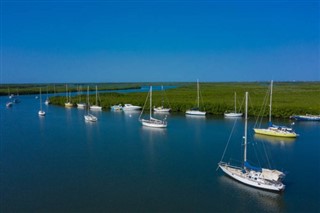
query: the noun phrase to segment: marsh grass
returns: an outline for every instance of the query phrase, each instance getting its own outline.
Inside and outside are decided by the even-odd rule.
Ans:
[[[234,108],[234,92],[237,92],[237,109],[243,112],[244,106],[243,100],[245,92],[248,91],[250,96],[249,107],[249,115],[257,116],[260,112],[266,95],[269,89],[270,82],[253,82],[245,83],[231,82],[229,83],[200,83],[201,99],[200,104],[200,108],[210,114],[217,115],[222,115],[226,111],[232,111]],[[273,92],[272,117],[286,118],[294,114],[320,114],[320,82],[274,82]],[[165,91],[166,97],[165,106],[170,106],[173,112],[185,112],[186,110],[196,106],[196,100],[197,94],[196,87],[196,83],[169,83],[179,87]],[[143,106],[147,97],[147,93],[130,93],[122,94],[114,92],[108,93],[100,93],[100,104],[104,110],[108,110],[112,105],[129,103],[137,105]],[[110,90],[140,88],[141,85],[162,85],[159,83],[117,83],[112,84],[99,84],[99,90]],[[161,104],[163,92],[159,91],[153,91],[153,104],[157,106]],[[64,106],[65,96],[53,97],[51,100],[52,104]],[[38,93],[39,89],[38,87],[31,89],[24,88],[20,90],[23,95],[22,91]],[[58,86],[58,91],[65,92],[65,84]],[[262,114],[264,116],[268,116],[268,104]],[[90,95],[91,105],[95,100],[94,95]],[[91,90],[94,90],[95,84],[90,84]],[[5,90],[5,94],[8,94],[7,89],[2,87],[1,91]],[[73,98],[74,103],[78,100],[78,96]],[[86,100],[84,94],[80,99]],[[76,91],[76,87],[71,87],[73,91]],[[87,84],[83,84],[83,92],[86,85]],[[145,109],[148,109],[148,104]]]

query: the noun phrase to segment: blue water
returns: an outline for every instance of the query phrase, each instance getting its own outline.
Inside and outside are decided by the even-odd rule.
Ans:
[[[220,170],[216,171],[217,164],[220,160],[235,120],[209,116],[202,118],[187,117],[183,114],[168,114],[168,129],[153,129],[142,127],[138,121],[139,113],[131,113],[104,111],[95,113],[99,119],[97,123],[86,123],[83,117],[84,111],[76,108],[70,109],[54,106],[43,106],[47,114],[44,118],[38,117],[39,101],[32,96],[20,96],[21,102],[9,109],[5,108],[6,97],[1,97],[0,110],[1,114],[0,137],[1,141],[0,158],[0,190],[1,194],[0,205],[0,212],[320,212],[319,204],[320,200],[320,122],[296,122],[294,129],[301,135],[298,139],[288,140],[275,138],[257,137],[251,132],[255,119],[249,118],[249,145],[258,147],[264,144],[261,149],[268,154],[270,164],[277,169],[285,171],[287,175],[285,180],[286,190],[281,194],[255,189],[237,182],[225,176]],[[226,155],[226,159],[241,160],[243,127],[243,120],[239,118]],[[249,157],[256,163],[255,156],[262,152],[249,150]],[[290,120],[274,120],[276,124],[290,125]],[[266,159],[259,162],[265,165]]]

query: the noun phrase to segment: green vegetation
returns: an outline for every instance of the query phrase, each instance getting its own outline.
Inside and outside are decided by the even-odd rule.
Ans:
[[[243,101],[245,91],[249,92],[250,99],[249,104],[249,115],[257,116],[260,112],[266,95],[269,89],[270,82],[260,82],[240,83],[234,82],[232,83],[200,83],[201,96],[200,107],[210,114],[217,115],[222,115],[225,111],[234,109],[234,92],[237,92],[238,110],[242,102],[241,110],[245,109]],[[320,114],[320,82],[274,82],[272,116],[286,118],[294,114]],[[164,85],[174,85],[179,87],[165,91],[166,97],[165,105],[170,106],[174,112],[183,112],[190,108],[196,106],[196,83],[168,83]],[[130,103],[136,105],[144,106],[147,94],[145,93],[132,93],[122,94],[113,92],[111,93],[99,93],[100,103],[104,110],[108,110],[112,105]],[[98,84],[99,90],[123,89],[140,88],[141,85],[160,85],[160,83],[116,83],[112,84]],[[163,94],[161,91],[153,91],[153,101],[154,105],[160,105]],[[52,104],[63,106],[66,100],[65,96],[55,97],[51,99]],[[65,84],[61,84],[58,91],[65,92]],[[46,87],[46,85],[39,85],[32,87],[37,94],[39,86]],[[262,115],[268,116],[268,103]],[[92,105],[95,100],[95,95],[91,94],[90,99]],[[5,96],[8,94],[6,86],[2,86],[0,90],[6,90]],[[79,97],[75,97],[71,100],[75,103]],[[95,84],[90,85],[91,90],[95,89]],[[75,85],[71,87],[75,92],[77,87]],[[21,90],[20,94],[23,94],[21,85],[19,85]],[[83,91],[86,86],[88,84],[83,84]],[[80,99],[85,100],[85,94]],[[146,109],[149,107],[147,104]]]

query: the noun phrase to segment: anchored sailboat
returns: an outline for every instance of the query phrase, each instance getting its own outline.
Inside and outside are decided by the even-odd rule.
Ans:
[[[220,161],[218,164],[219,168],[221,168],[223,172],[230,176],[230,177],[235,179],[245,184],[258,188],[275,191],[281,191],[285,189],[285,185],[281,182],[285,175],[283,172],[277,170],[273,170],[257,167],[250,165],[247,159],[247,132],[248,110],[248,92],[246,92],[245,120],[244,141],[244,151],[243,166],[241,167],[235,166],[225,162]]]
[[[87,88],[87,112],[85,116],[84,114],[85,121],[94,122],[96,122],[98,120],[97,117],[91,114],[90,115],[89,108],[90,105],[89,100],[89,85]]]
[[[237,107],[236,100],[236,91],[234,95],[235,95],[235,101],[234,99],[235,103],[235,108],[234,112],[232,112],[226,113],[228,112],[224,113],[225,118],[226,117],[242,117],[243,113],[241,113],[237,112],[237,110],[236,105]]]
[[[162,97],[161,106],[157,107],[154,107],[154,112],[162,113],[166,113],[171,111],[171,108],[165,108],[164,105],[164,98],[162,94]],[[162,93],[163,93],[165,92],[163,88],[163,86],[161,86]]]
[[[98,94],[97,85],[96,88],[96,104],[91,106],[90,105],[90,110],[101,111],[102,109],[102,107],[98,105]]]
[[[68,96],[68,87],[66,84],[66,101],[68,102],[65,103],[65,107],[69,107],[67,108],[73,107],[73,103],[71,101],[70,93]]]
[[[41,87],[40,89],[40,110],[38,111],[38,115],[41,116],[45,116],[46,112],[45,114],[45,111],[42,110],[42,100]]]
[[[191,115],[204,116],[206,115],[206,112],[202,111],[201,112],[199,108],[200,102],[200,91],[199,80],[197,80],[197,107],[187,110],[186,113],[187,115]]]
[[[258,134],[281,137],[289,137],[294,138],[298,136],[293,130],[294,129],[284,126],[279,126],[272,124],[271,118],[272,110],[272,97],[273,85],[273,81],[271,81],[270,90],[270,95],[269,114],[269,127],[267,128],[254,128],[254,132]]]
[[[148,100],[148,96],[150,95],[150,110],[149,119],[141,119],[141,116],[143,112],[143,109],[142,112],[141,112],[139,120],[140,120],[143,126],[145,126],[157,128],[163,128],[167,127],[167,123],[166,118],[162,120],[158,119],[152,117],[152,85],[150,88],[149,94],[147,97]]]

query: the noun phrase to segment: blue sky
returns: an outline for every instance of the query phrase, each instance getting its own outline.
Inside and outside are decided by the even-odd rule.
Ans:
[[[159,1],[70,1],[48,0],[26,1],[4,0],[1,5],[1,83],[30,83],[77,82],[136,82],[153,81],[157,82],[178,81],[194,81],[198,78],[202,81],[268,81],[272,79],[276,81],[320,81],[320,1]]]

